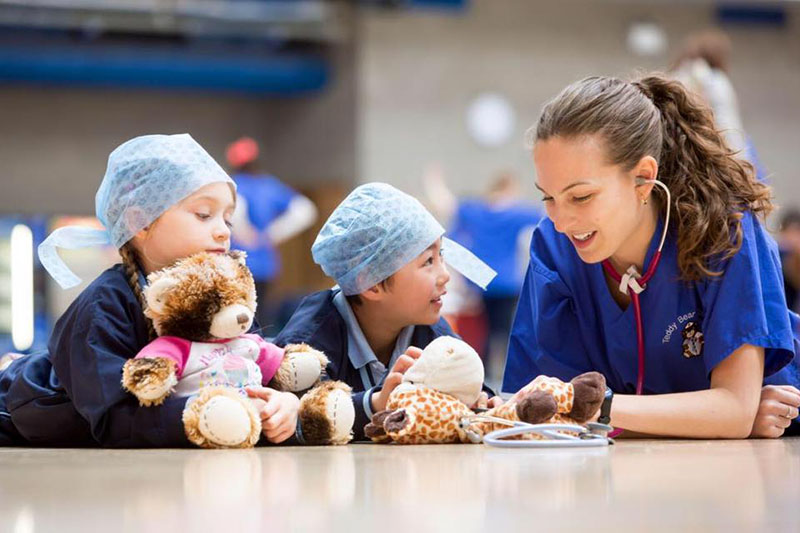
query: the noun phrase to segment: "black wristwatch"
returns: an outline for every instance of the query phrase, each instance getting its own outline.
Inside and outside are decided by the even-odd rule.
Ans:
[[[609,425],[611,420],[610,417],[611,407],[614,394],[612,390],[608,387],[606,387],[604,398],[600,408],[600,414],[597,421],[599,423]]]

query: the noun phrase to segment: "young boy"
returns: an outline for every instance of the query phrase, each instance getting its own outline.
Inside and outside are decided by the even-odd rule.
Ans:
[[[313,294],[304,299],[286,326],[274,341],[277,345],[305,342],[325,352],[330,361],[327,372],[329,378],[345,382],[352,387],[356,416],[354,427],[354,440],[364,440],[363,429],[374,412],[384,409],[389,394],[402,381],[402,375],[431,341],[442,335],[456,336],[440,314],[443,296],[450,277],[444,261],[480,286],[485,287],[494,276],[493,271],[460,245],[442,237],[445,231],[419,201],[387,184],[372,183],[359,186],[337,207],[321,230],[312,248],[313,259],[338,285],[332,289]],[[493,396],[492,391],[485,387],[486,394]]]

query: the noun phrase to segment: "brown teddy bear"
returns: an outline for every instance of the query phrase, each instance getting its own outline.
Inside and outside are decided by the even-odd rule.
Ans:
[[[479,356],[468,344],[451,337],[440,337],[427,346],[420,357],[404,375],[403,383],[390,394],[386,410],[374,414],[371,422],[365,428],[365,434],[376,442],[395,442],[404,444],[457,443],[477,442],[484,435],[507,426],[484,420],[491,417],[534,424],[546,422],[571,424],[584,422],[597,412],[603,400],[605,389],[605,378],[597,372],[584,373],[567,384],[555,378],[541,376],[532,381],[505,403],[486,411],[481,419],[471,422],[475,418],[471,406],[480,406],[483,377],[483,366]],[[535,434],[522,438],[539,438]]]
[[[199,446],[241,448],[254,446],[261,434],[261,425],[258,413],[244,391],[246,387],[266,386],[283,391],[299,392],[311,389],[301,400],[299,418],[304,442],[308,444],[344,444],[350,440],[355,415],[348,386],[340,382],[318,383],[329,360],[323,354],[303,344],[280,348],[257,335],[246,333],[252,325],[256,304],[253,276],[245,265],[245,253],[233,251],[225,254],[203,252],[178,261],[174,265],[150,274],[144,292],[146,304],[145,313],[152,321],[158,337],[124,364],[122,382],[124,388],[135,395],[144,406],[161,404],[170,393],[190,397],[182,418],[189,441]]]

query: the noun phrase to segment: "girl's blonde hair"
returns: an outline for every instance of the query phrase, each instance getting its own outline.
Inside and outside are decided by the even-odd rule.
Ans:
[[[119,251],[126,274],[127,281],[131,289],[140,303],[144,312],[146,305],[146,301],[141,287],[139,283],[139,273],[141,269],[138,258],[138,254],[131,241],[129,241],[122,246]],[[145,315],[144,317],[148,331],[149,340],[154,340],[157,336],[152,320]]]

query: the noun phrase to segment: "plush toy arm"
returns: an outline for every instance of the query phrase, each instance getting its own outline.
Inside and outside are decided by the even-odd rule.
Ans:
[[[393,410],[383,421],[384,430],[391,440],[400,444],[420,444],[455,443],[466,440],[466,435],[459,429],[459,423],[462,418],[473,413],[464,403],[454,397],[427,387],[409,388],[401,391],[399,386],[393,391],[386,408]]]
[[[142,406],[160,405],[172,391],[177,383],[175,364],[170,358],[136,358],[127,360],[123,367],[122,382],[123,388],[136,396]]]
[[[181,376],[191,349],[191,342],[174,337],[161,337],[156,339],[143,348],[136,357],[127,361],[123,367],[122,385],[124,389],[135,395],[142,406],[160,405],[167,396],[171,393]]]
[[[574,396],[573,405],[571,410],[568,415],[575,420],[582,423],[591,418],[600,408],[604,399],[606,387],[606,381],[604,376],[597,372],[587,372],[576,377],[570,382],[573,386]]]
[[[234,389],[223,387],[206,387],[195,396],[188,398],[183,414],[184,429],[188,440],[199,447],[208,448],[252,448],[258,442],[261,432],[261,422],[253,404]]]
[[[385,419],[394,412],[391,410],[384,410],[373,414],[371,421],[364,427],[364,433],[366,437],[377,443],[386,443],[391,442],[391,438],[386,433],[384,426]]]
[[[137,359],[148,358],[166,358],[171,360],[174,364],[177,379],[181,379],[188,359],[191,352],[192,342],[178,337],[165,336],[156,338],[143,348],[140,351],[136,356]]]
[[[328,362],[327,357],[321,352],[305,344],[291,344],[286,346],[283,359],[275,374],[274,385],[281,390],[296,392],[307,390],[318,383],[323,375]]]
[[[536,389],[530,389],[501,405],[491,409],[484,414],[490,417],[498,418],[514,422],[520,421],[535,424],[547,422],[558,413],[558,405],[556,399],[550,394],[544,391]],[[469,429],[482,437],[493,431],[508,428],[508,425],[487,421],[473,422]]]

